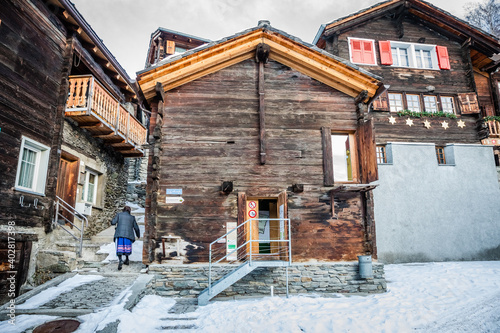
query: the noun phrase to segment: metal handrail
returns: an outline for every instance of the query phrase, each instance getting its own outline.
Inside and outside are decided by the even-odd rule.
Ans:
[[[71,236],[76,240],[79,241],[79,246],[78,257],[82,257],[83,241],[84,228],[88,226],[88,219],[77,211],[76,209],[66,202],[60,197],[56,196],[57,202],[56,200],[54,224],[60,227]],[[66,211],[75,217],[81,220],[81,229],[59,212],[60,208]],[[76,229],[80,232],[79,237],[66,228],[62,225],[58,223],[59,217],[61,217],[65,222],[70,224]]]
[[[291,240],[291,226],[290,219],[278,218],[251,218],[242,223],[218,238],[209,245],[209,279],[208,283],[209,295],[211,295],[212,279],[212,265],[218,264],[220,262],[249,244],[250,245],[249,254],[247,252],[247,260],[242,261],[242,264],[249,262],[251,266],[253,256],[252,245],[253,242],[262,243],[270,243],[274,242],[283,243],[288,243],[288,265],[291,265],[292,261]],[[250,223],[249,239],[234,250],[228,253],[221,258],[213,262],[213,255],[212,246],[232,233],[237,231],[240,228],[252,221],[286,221],[288,225],[288,237],[281,239],[284,235],[280,235],[280,239],[270,239],[266,240],[256,239],[252,239],[252,224]],[[275,252],[270,254],[258,254],[258,256],[276,256]],[[288,266],[287,268],[287,281],[288,279]],[[287,289],[287,295],[288,293],[288,287]]]

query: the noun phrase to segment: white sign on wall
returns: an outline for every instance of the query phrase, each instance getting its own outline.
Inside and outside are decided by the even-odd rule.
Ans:
[[[226,253],[228,254],[234,251],[236,251],[233,253],[226,258],[229,260],[237,260],[237,250],[236,252],[237,246],[237,232],[235,231],[230,233],[226,236],[227,240],[226,245],[227,252]],[[227,232],[231,231],[237,227],[237,223],[235,222],[227,222],[226,226],[227,228]]]
[[[284,204],[283,204],[279,206],[279,210],[280,226],[280,240],[284,240],[284,233],[285,229],[284,220]]]

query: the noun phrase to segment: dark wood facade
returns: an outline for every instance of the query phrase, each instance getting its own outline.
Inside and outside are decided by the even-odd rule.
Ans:
[[[86,161],[101,158],[108,163],[106,173],[124,166],[124,149],[112,145],[119,143],[130,143],[130,138],[121,138],[110,143],[103,138],[92,137],[91,128],[103,126],[98,121],[80,127],[68,112],[66,103],[69,95],[75,95],[70,87],[71,76],[86,74],[99,81],[109,95],[121,103],[138,102],[141,97],[139,91],[93,31],[69,1],[32,1],[2,0],[0,18],[0,172],[2,176],[0,182],[0,220],[4,227],[0,231],[1,240],[8,239],[7,225],[14,230],[15,242],[20,244],[26,261],[20,261],[19,274],[23,284],[28,275],[27,268],[33,275],[35,267],[28,267],[28,263],[36,263],[36,253],[31,253],[31,245],[40,242],[37,253],[54,244],[43,240],[53,228],[54,206],[59,195],[68,200],[71,206],[81,199],[81,193],[77,197],[77,186],[82,187],[82,156]],[[125,112],[138,123],[135,117],[141,115],[137,107],[133,110]],[[132,155],[141,148],[137,145],[127,149]],[[115,214],[114,202],[112,211],[105,214]],[[115,195],[115,199],[122,194],[124,202],[125,193]],[[145,140],[146,131],[144,126],[139,124],[143,128]]]
[[[359,151],[353,151],[357,178],[348,184],[335,179],[335,171],[324,161],[332,158],[331,149],[325,149],[332,133],[340,132],[352,135],[354,142],[373,142],[371,131],[362,131],[365,122],[362,110],[366,110],[366,103],[376,90],[378,82],[372,79],[372,93],[346,94],[278,61],[280,49],[273,49],[273,41],[279,39],[292,54],[294,50],[309,52],[317,59],[341,66],[337,62],[302,45],[295,45],[287,38],[273,31],[258,30],[229,40],[235,45],[220,45],[229,51],[254,36],[258,39],[264,37],[270,38],[269,62],[264,64],[255,60],[256,46],[245,48],[246,58],[228,66],[222,61],[221,68],[203,76],[169,89],[157,83],[154,91],[149,92],[148,79],[153,76],[155,82],[162,81],[161,68],[155,68],[140,74],[138,80],[152,104],[150,165],[146,206],[145,262],[156,262],[177,257],[178,253],[162,258],[161,237],[169,235],[180,236],[184,244],[184,263],[208,262],[208,244],[226,233],[226,222],[243,222],[248,219],[245,209],[247,200],[254,200],[271,207],[283,205],[291,222],[291,232],[293,261],[302,262],[313,260],[339,261],[357,259],[357,255],[376,254],[372,201],[370,188],[362,184],[365,172],[376,178],[373,143],[368,150],[365,145],[356,143]],[[183,204],[167,204],[167,189],[182,189]],[[194,56],[209,58],[211,47]],[[285,62],[302,62],[291,54]],[[175,67],[178,63],[174,62],[163,67],[165,71]],[[224,191],[223,184],[232,184],[232,190]],[[374,167],[371,173],[363,168],[361,161],[365,161],[364,168]],[[351,78],[360,73],[351,68]],[[173,81],[178,79],[170,75]]]
[[[404,109],[408,109],[406,94],[419,95],[424,112],[423,97],[428,95],[437,97],[439,111],[443,110],[440,101],[441,96],[450,96],[454,98],[456,119],[449,119],[441,117],[429,118],[430,128],[423,127],[424,118],[415,118],[414,126],[407,126],[405,117],[399,117],[392,112],[379,112],[389,110],[386,92],[382,96],[385,106],[381,108],[373,108],[373,117],[376,130],[377,144],[398,140],[409,142],[418,142],[431,140],[438,145],[444,145],[451,142],[462,143],[479,143],[484,136],[482,117],[499,115],[498,92],[498,81],[493,74],[500,63],[492,56],[500,51],[500,45],[497,39],[468,25],[460,20],[423,1],[412,0],[410,1],[387,1],[365,10],[327,24],[315,40],[316,44],[331,53],[346,59],[350,58],[350,39],[366,39],[374,42],[376,60],[374,65],[360,65],[375,74],[381,76],[390,93],[403,93]],[[386,41],[416,45],[446,47],[449,58],[450,69],[423,69],[383,65],[381,43]],[[472,111],[461,104],[461,98],[466,94],[477,101]],[[389,123],[390,116],[395,116],[397,120],[396,124]],[[448,122],[449,128],[445,129],[441,126],[443,121]],[[458,127],[458,121],[463,121],[466,126]]]
[[[189,50],[210,42],[209,40],[202,38],[193,36],[183,33],[159,27],[155,32],[154,31],[151,35],[150,43],[146,61],[145,68],[152,66],[169,56],[182,53]]]

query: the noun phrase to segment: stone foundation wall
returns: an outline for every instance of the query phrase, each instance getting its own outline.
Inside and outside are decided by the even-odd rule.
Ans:
[[[299,294],[314,293],[318,294],[339,293],[381,293],[387,291],[383,263],[373,263],[373,278],[363,279],[359,277],[358,262],[342,263],[300,264],[293,264],[289,269],[289,294]],[[197,297],[208,285],[208,265],[153,265],[149,266],[149,274],[154,274],[152,285],[153,293],[163,296]],[[243,296],[262,296],[269,295],[271,286],[274,286],[274,294],[286,295],[286,267],[270,267],[268,268],[258,268],[216,297],[226,297],[238,295]],[[213,281],[217,281],[222,276],[236,269],[235,265],[212,266]]]

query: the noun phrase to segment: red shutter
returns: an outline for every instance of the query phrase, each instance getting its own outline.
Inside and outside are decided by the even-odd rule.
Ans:
[[[380,54],[381,64],[384,65],[392,65],[393,63],[392,52],[391,48],[390,41],[379,41]]]
[[[373,43],[370,41],[363,41],[363,63],[368,64],[375,64],[374,50]]]
[[[448,52],[446,47],[442,46],[436,46],[436,50],[438,59],[439,68],[442,69],[446,70],[450,70],[450,64]]]
[[[361,63],[363,62],[362,45],[361,41],[359,40],[350,39],[351,53],[352,62],[357,63]]]

